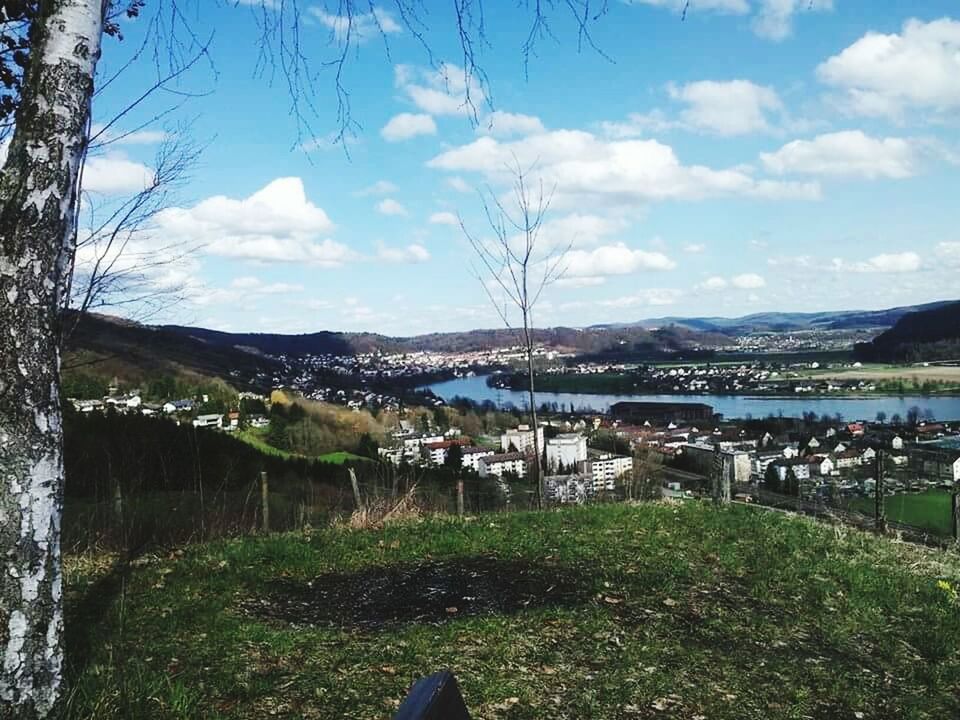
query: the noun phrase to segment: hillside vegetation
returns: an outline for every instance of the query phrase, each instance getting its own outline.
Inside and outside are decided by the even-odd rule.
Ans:
[[[393,524],[375,532],[334,528],[267,537],[226,540],[141,559],[127,572],[110,572],[103,559],[77,558],[67,562],[67,625],[71,696],[66,718],[388,718],[415,679],[444,667],[454,670],[475,718],[862,718],[943,718],[960,716],[960,606],[953,588],[960,578],[957,558],[762,510],[691,503],[596,506],[550,512],[483,515],[465,522],[439,517]]]
[[[860,360],[878,362],[916,362],[960,359],[960,301],[943,306],[905,315],[892,327],[869,343],[857,344],[855,351]]]

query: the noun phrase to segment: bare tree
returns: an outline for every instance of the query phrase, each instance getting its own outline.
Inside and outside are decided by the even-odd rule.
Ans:
[[[504,324],[509,328],[517,330],[525,350],[527,382],[531,423],[534,430],[535,478],[537,485],[537,508],[542,509],[544,492],[542,455],[538,435],[534,358],[535,344],[533,313],[544,289],[561,278],[565,270],[563,263],[570,245],[563,247],[542,243],[541,233],[555,188],[545,189],[542,177],[531,183],[530,178],[533,168],[525,169],[515,157],[509,169],[513,177],[512,193],[508,201],[501,200],[491,189],[481,195],[484,212],[493,237],[483,237],[472,234],[461,216],[458,223],[481,264],[476,273],[490,300]],[[519,325],[510,319],[511,307],[519,316]]]

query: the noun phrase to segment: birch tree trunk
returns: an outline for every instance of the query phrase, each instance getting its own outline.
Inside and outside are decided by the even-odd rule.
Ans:
[[[44,718],[50,713],[60,694],[63,667],[60,536],[63,487],[61,411],[59,395],[59,320],[73,254],[73,229],[78,169],[86,138],[96,63],[99,57],[105,0],[43,0],[32,30],[33,44],[7,160],[0,174],[0,661],[0,718]]]

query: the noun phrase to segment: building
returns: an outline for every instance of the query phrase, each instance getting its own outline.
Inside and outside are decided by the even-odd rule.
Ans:
[[[722,464],[722,477],[732,484],[745,483],[750,481],[753,468],[750,453],[734,449],[726,450],[722,449],[719,451]],[[682,456],[686,458],[692,471],[707,477],[713,477],[716,449],[711,445],[686,443],[679,448]]]
[[[494,451],[488,448],[472,447],[464,447],[462,451],[462,464],[463,468],[472,470],[479,473],[479,468],[480,460],[495,455]]]
[[[450,447],[454,445],[466,446],[468,443],[467,439],[458,440],[449,440],[427,443],[422,446],[427,454],[430,462],[435,465],[441,465],[445,464]]]
[[[784,459],[773,462],[769,467],[774,468],[781,483],[785,482],[789,471],[792,470],[795,477],[800,481],[810,480],[810,466],[805,459],[793,458],[791,459]]]
[[[532,453],[535,451],[534,439],[534,432],[529,425],[519,425],[517,428],[508,430],[501,435],[500,441],[503,452],[509,452]],[[544,433],[542,427],[538,427],[536,431],[536,439],[538,447],[542,450],[544,446]]]
[[[829,457],[821,455],[815,455],[807,458],[811,475],[828,476],[834,472],[834,463]]]
[[[589,458],[578,466],[581,474],[593,480],[593,486],[596,491],[615,489],[616,480],[633,470],[633,458],[626,456],[603,454]]]
[[[525,477],[527,473],[527,456],[520,453],[507,453],[505,454],[495,454],[483,457],[478,460],[478,472],[481,477],[493,476],[501,478],[506,474],[512,474],[519,478]]]
[[[168,414],[172,414],[178,412],[192,412],[194,405],[194,401],[187,399],[180,400],[167,401],[163,406],[163,411]]]
[[[199,415],[192,421],[193,427],[220,427],[222,424],[223,416],[219,414],[209,414],[205,415]]]
[[[80,399],[82,400],[72,399],[70,401],[77,412],[88,413],[95,411],[101,411],[105,405],[101,400],[89,399]]]
[[[641,402],[626,401],[613,404],[610,408],[610,415],[615,419],[625,423],[642,425],[645,421],[655,425],[666,425],[671,422],[679,422],[684,424],[695,422],[712,421],[715,417],[713,407],[702,403]]]
[[[580,504],[591,498],[595,494],[594,483],[590,477],[578,474],[562,475],[545,476],[544,481],[545,494],[548,500],[564,504],[573,503]]]
[[[930,479],[954,483],[960,482],[960,455],[948,456],[938,454],[936,457],[926,457],[923,461],[923,469],[925,473]]]
[[[586,437],[576,433],[566,433],[547,440],[546,449],[546,461],[548,472],[554,472],[559,468],[567,468],[572,469],[578,467],[579,463],[587,460],[587,444]]]

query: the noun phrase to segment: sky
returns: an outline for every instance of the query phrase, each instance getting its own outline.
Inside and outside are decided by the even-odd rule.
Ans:
[[[954,2],[831,0],[692,0],[684,15],[681,0],[609,0],[606,14],[590,24],[591,43],[578,43],[577,28],[560,5],[526,65],[521,49],[530,32],[530,16],[512,0],[485,0],[485,44],[478,43],[477,61],[485,76],[465,80],[463,55],[450,9],[431,2],[416,34],[403,23],[395,0],[384,0],[356,18],[348,38],[335,3],[302,1],[300,48],[314,70],[308,128],[291,111],[291,97],[281,65],[263,51],[259,0],[197,4],[184,21],[209,50],[190,71],[113,123],[106,135],[118,138],[93,155],[85,172],[85,225],[144,185],[165,139],[188,139],[203,150],[197,162],[165,199],[164,208],[130,243],[133,264],[152,253],[172,253],[171,262],[146,271],[157,287],[178,287],[184,297],[152,319],[240,332],[375,331],[395,336],[503,325],[495,305],[505,300],[492,279],[484,276],[460,223],[481,243],[492,239],[482,197],[511,204],[509,165],[519,163],[551,197],[536,257],[560,253],[563,276],[544,290],[534,311],[536,325],[582,326],[664,316],[740,315],[753,312],[871,309],[960,297],[957,189],[960,185],[960,14]],[[122,25],[123,41],[106,37],[93,125],[100,128],[158,78],[151,48],[113,79],[154,27],[149,14]],[[340,144],[333,57],[349,41],[340,83],[349,95],[352,130]]]

